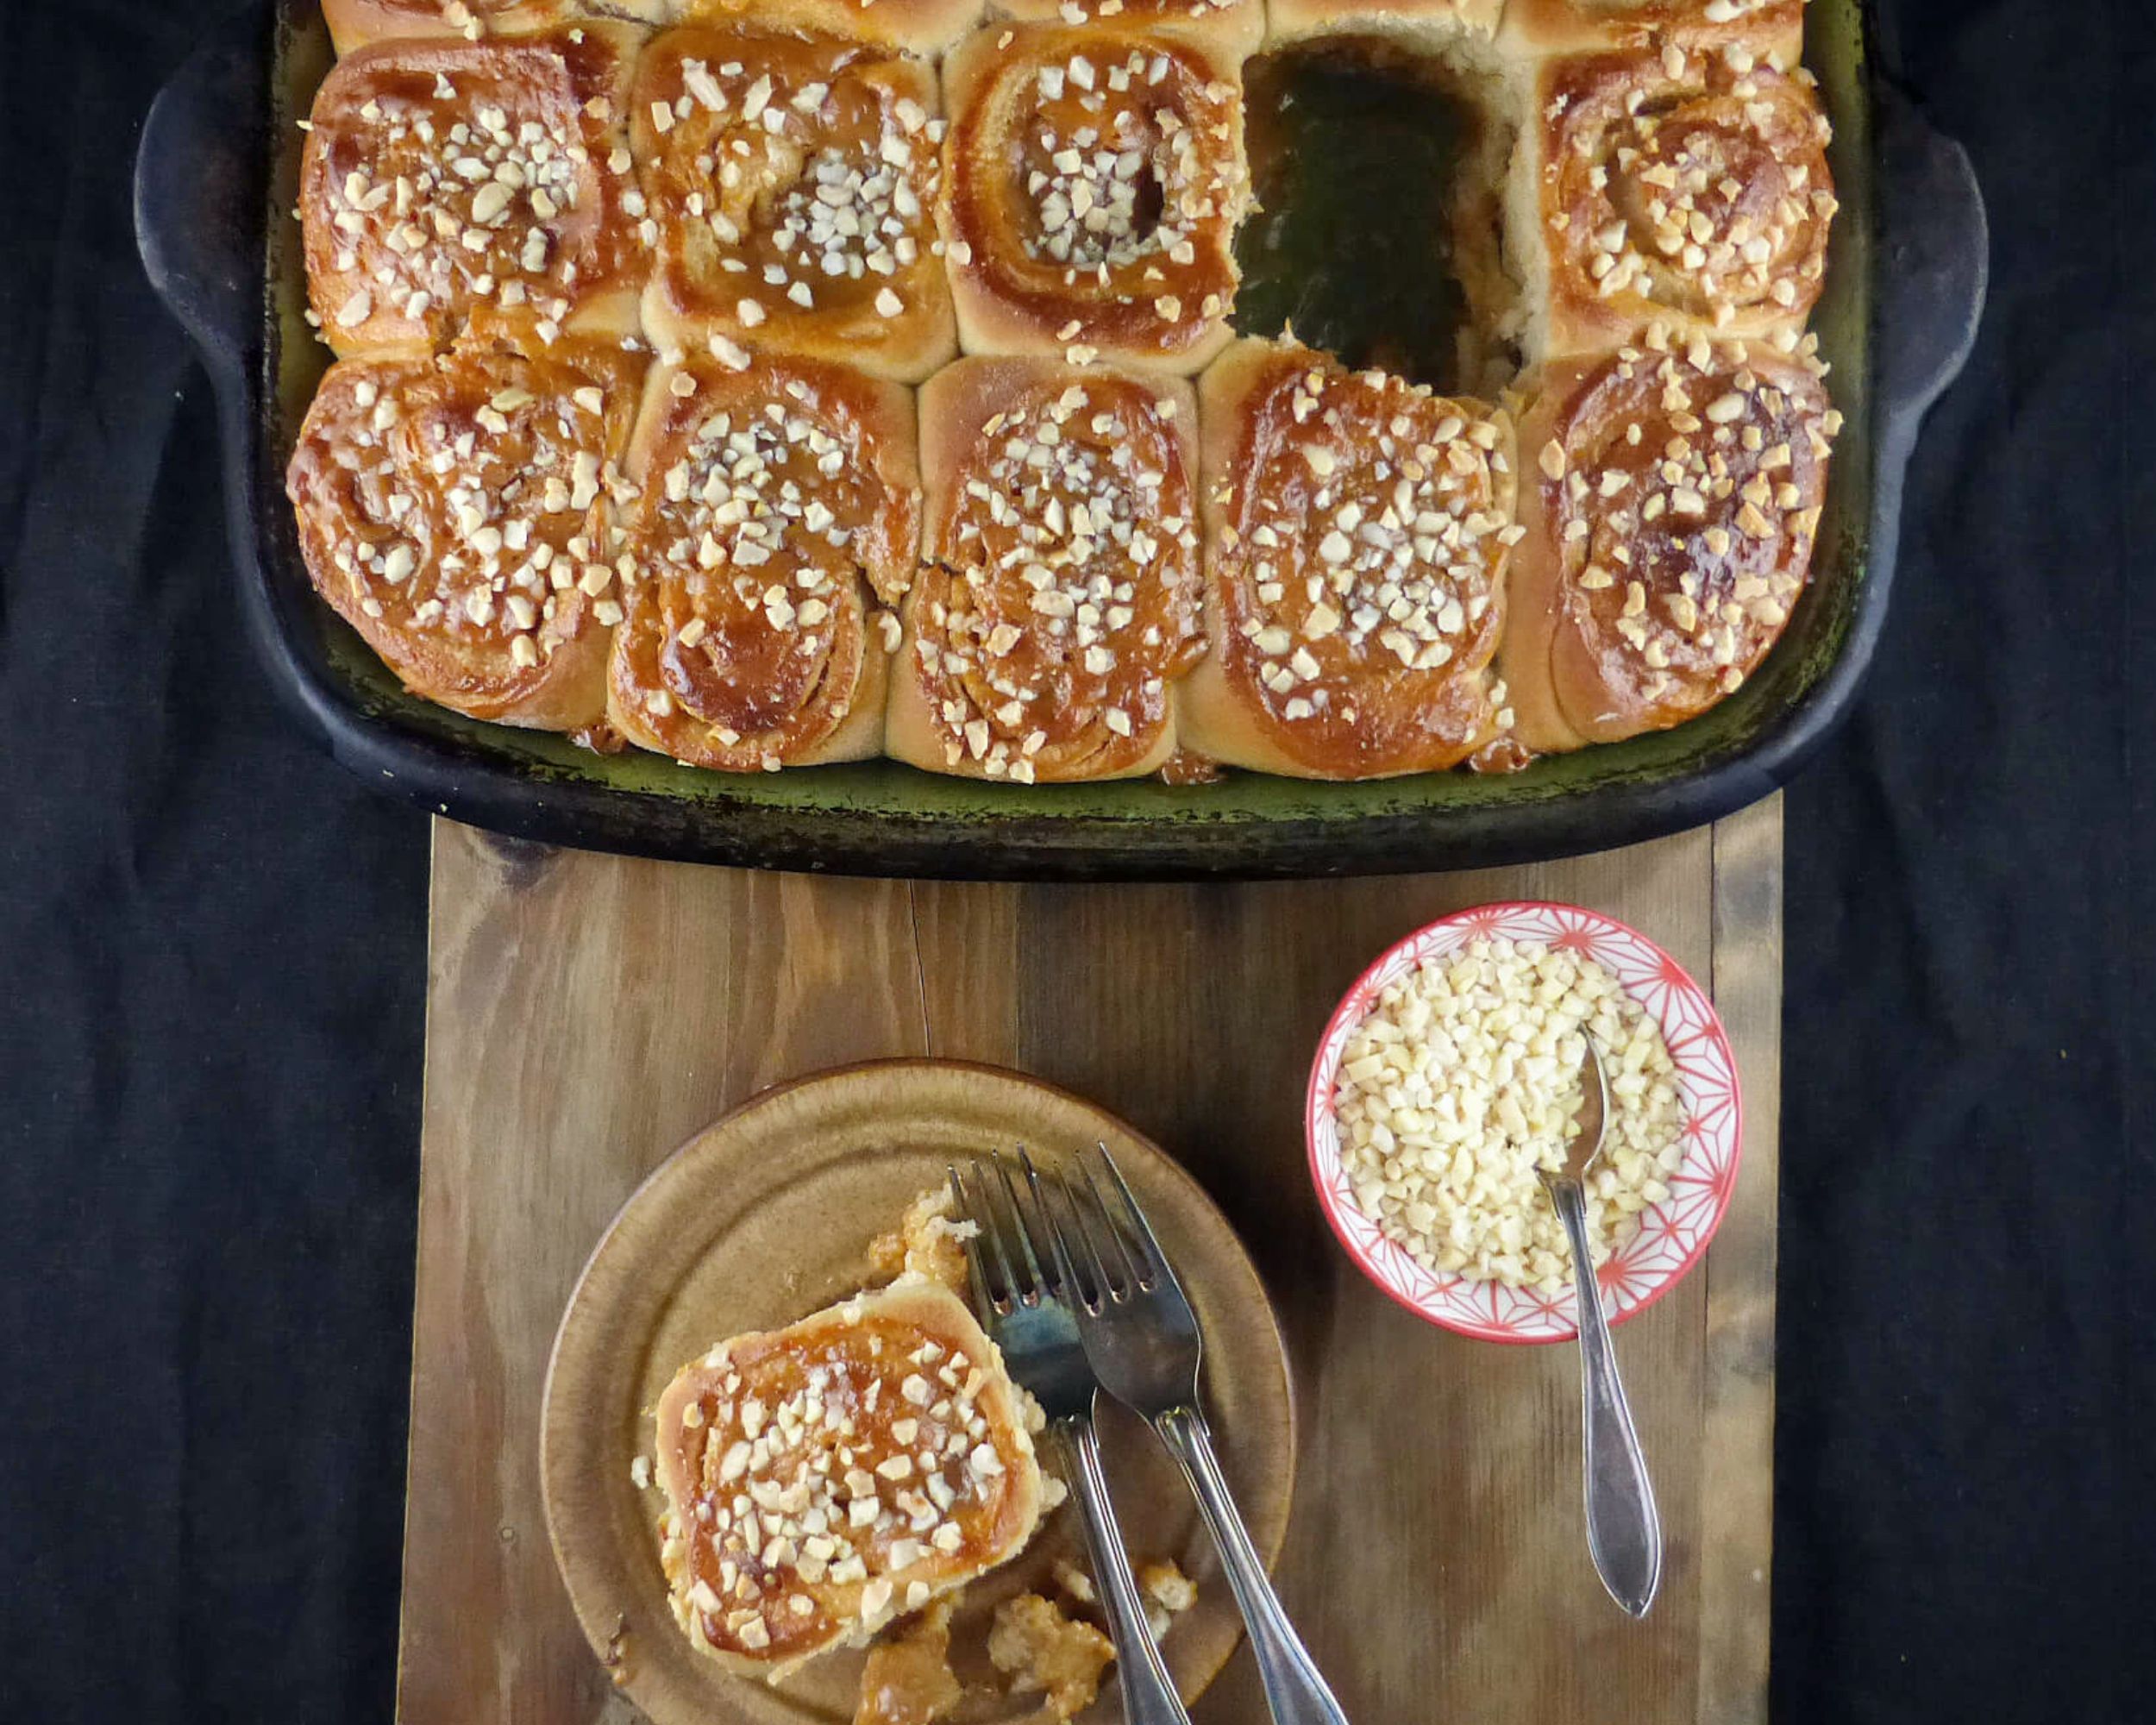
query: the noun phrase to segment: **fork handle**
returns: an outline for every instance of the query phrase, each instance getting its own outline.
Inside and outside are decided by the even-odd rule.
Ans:
[[[1092,1565],[1117,1654],[1118,1678],[1127,1725],[1190,1725],[1189,1716],[1178,1696],[1147,1622],[1142,1599],[1111,1501],[1093,1423],[1081,1418],[1059,1427],[1070,1451],[1072,1484],[1079,1505]]]
[[[1156,1432],[1182,1468],[1219,1553],[1250,1639],[1271,1714],[1277,1725],[1347,1725],[1346,1717],[1282,1607],[1235,1505],[1214,1452],[1206,1422],[1196,1408],[1180,1408],[1162,1414],[1154,1422]]]

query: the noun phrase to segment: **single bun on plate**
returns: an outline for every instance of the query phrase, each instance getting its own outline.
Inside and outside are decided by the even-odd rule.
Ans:
[[[475,718],[557,731],[579,731],[602,717],[607,641],[620,612],[608,565],[611,524],[643,364],[615,348],[567,339],[535,351],[494,341],[462,344],[445,354],[347,361],[329,369],[307,415],[286,474],[302,549],[314,586],[415,694]]]
[[[649,24],[662,22],[667,0],[323,0],[322,10],[337,53],[342,55],[382,39],[441,37],[477,41],[489,36],[525,34],[560,26],[573,26],[600,20],[622,20]]]
[[[1101,24],[1119,28],[1138,29],[1203,41],[1234,60],[1257,52],[1264,37],[1267,19],[1263,0],[991,0],[992,15],[1022,23]]]
[[[1521,743],[1538,750],[1562,750],[1670,727],[1698,715],[1740,687],[1777,643],[1807,580],[1827,482],[1831,440],[1841,425],[1814,367],[1757,343],[1715,345],[1695,336],[1686,343],[1554,361],[1526,382],[1530,401],[1520,421],[1522,540],[1514,555],[1509,623],[1499,656]]]
[[[311,307],[323,336],[338,354],[442,346],[469,328],[554,341],[566,333],[619,338],[635,335],[646,259],[623,197],[635,189],[623,122],[637,34],[619,26],[592,24],[527,36],[382,41],[340,60],[317,92],[303,163],[299,201]]]
[[[936,75],[926,62],[856,41],[761,28],[687,27],[661,34],[645,53],[636,75],[631,129],[655,262],[642,307],[645,330],[657,347],[701,348],[715,332],[764,348],[839,360],[907,382],[926,376],[956,353],[955,323],[932,217],[943,139]]]
[[[1508,0],[1503,15],[1502,45],[1510,52],[1528,55],[1614,49],[1659,51],[1665,44],[1720,49],[1739,43],[1774,66],[1787,71],[1796,65],[1802,50],[1804,0]]]
[[[1200,367],[1231,336],[1226,321],[1238,279],[1232,238],[1249,202],[1239,80],[1233,64],[1199,42],[1123,29],[990,25],[949,56],[943,70],[949,128],[941,216],[962,347],[970,354],[1041,354],[1189,373]]]
[[[1176,691],[1181,746],[1222,763],[1304,778],[1357,779],[1451,768],[1491,740],[1509,719],[1491,664],[1506,617],[1504,573],[1509,548],[1516,540],[1512,426],[1480,403],[1449,399],[1381,372],[1351,373],[1330,356],[1288,343],[1243,341],[1219,358],[1199,382],[1209,653]]]
[[[887,749],[893,756],[931,770],[1028,783],[1139,776],[1160,769],[1175,750],[1175,726],[1169,686],[1201,652],[1198,528],[1194,490],[1195,399],[1187,382],[1032,359],[967,359],[938,373],[921,392],[923,472],[927,500],[922,568],[906,606],[906,637],[893,674]]]
[[[697,766],[739,772],[868,757],[881,750],[888,667],[899,632],[893,605],[911,581],[918,534],[919,499],[912,402],[903,387],[825,362],[736,351],[726,360],[695,357],[653,368],[628,464],[638,493],[623,514],[617,566],[624,574],[625,615],[613,640],[606,700],[611,724],[630,742]]]
[[[731,1338],[679,1371],[655,1408],[658,1478],[669,1506],[661,1522],[661,1559],[674,1615],[693,1646],[732,1672],[776,1680],[821,1652],[862,1641],[894,1617],[920,1609],[1018,1553],[1032,1537],[1043,1509],[1043,1481],[1029,1427],[1029,1407],[964,1303],[947,1289],[924,1280],[903,1280],[881,1291],[861,1294],[782,1329]]]
[[[948,47],[975,25],[982,15],[982,0],[678,0],[677,22],[724,27],[837,34],[917,54],[933,54]]]
[[[1507,250],[1526,275],[1526,348],[1531,359],[1609,347],[1642,334],[1651,323],[1684,323],[1718,336],[1796,342],[1823,284],[1828,233],[1837,205],[1825,152],[1830,130],[1807,74],[1783,76],[1741,45],[1687,51],[1673,44],[1654,50],[1550,60],[1535,71],[1526,129],[1515,155],[1508,205]]]

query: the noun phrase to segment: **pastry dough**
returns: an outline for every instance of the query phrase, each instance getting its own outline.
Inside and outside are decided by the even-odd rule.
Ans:
[[[1658,51],[1665,44],[1718,48],[1739,42],[1779,69],[1789,70],[1797,63],[1802,40],[1804,0],[1506,0],[1501,43],[1507,51],[1527,55],[1613,49]]]
[[[315,97],[298,197],[312,313],[324,338],[338,354],[440,347],[471,327],[552,342],[567,333],[617,337],[635,335],[645,261],[623,197],[635,189],[622,122],[638,36],[617,26],[591,25],[485,41],[386,41],[350,54],[334,68]]]
[[[1184,373],[1198,370],[1231,337],[1227,319],[1238,277],[1232,245],[1248,200],[1239,79],[1233,66],[1199,42],[1104,28],[990,27],[968,40],[944,62],[945,99],[950,118],[942,220],[962,346],[968,354],[1054,354],[1081,365],[1096,359]]]
[[[845,361],[882,375],[915,382],[955,354],[954,313],[932,221],[943,135],[936,77],[929,63],[834,35],[808,36],[773,30],[687,28],[662,34],[644,53],[635,84],[633,135],[655,263],[643,304],[644,329],[660,348],[702,348],[714,332],[763,348]]]
[[[1554,362],[1529,383],[1532,398],[1520,420],[1522,539],[1514,556],[1510,620],[1499,656],[1523,743],[1538,750],[1611,741],[1684,722],[1739,688],[1777,642],[1805,585],[1827,481],[1831,441],[1840,424],[1813,367],[1745,343],[1716,346],[1697,336],[1679,348],[1645,348]]]
[[[495,341],[464,344],[441,356],[398,356],[342,361],[327,374],[308,413],[286,474],[303,553],[315,587],[416,694],[473,717],[556,731],[579,731],[601,718],[607,640],[621,614],[605,562],[617,497],[626,489],[618,466],[634,417],[642,363],[617,349],[567,339],[540,351]]]
[[[740,772],[869,757],[881,750],[888,663],[897,643],[898,620],[889,610],[912,580],[919,509],[912,401],[901,387],[821,361],[742,354],[734,363],[696,356],[652,369],[628,465],[637,494],[624,511],[617,561],[625,591],[625,614],[612,644],[606,701],[612,724],[628,741],[696,766]]]
[[[1188,383],[1040,360],[969,358],[942,372],[922,390],[924,476],[928,507],[921,573],[906,606],[906,637],[895,671],[887,748],[894,757],[931,770],[1031,782],[1138,776],[1158,769],[1175,751],[1175,721],[1167,687],[1200,653],[1198,536],[1193,481],[1195,400]]]
[[[957,1296],[932,1283],[902,1282],[880,1292],[862,1294],[783,1329],[730,1339],[678,1373],[655,1409],[659,1478],[670,1505],[661,1522],[661,1561],[675,1617],[695,1646],[735,1672],[776,1679],[822,1651],[862,1641],[893,1617],[918,1610],[1018,1553],[1031,1539],[1042,1510],[1043,1484],[1021,1395],[1006,1375],[1000,1355]]]
[[[1558,58],[1535,72],[1530,122],[1514,160],[1507,247],[1526,276],[1526,347],[1531,359],[1604,348],[1639,336],[1651,323],[1686,323],[1721,336],[1774,337],[1792,345],[1822,288],[1828,230],[1837,206],[1825,151],[1830,130],[1805,74],[1781,75],[1743,46],[1687,51],[1671,43],[1654,51]]]
[[[323,0],[322,10],[337,53],[345,54],[376,41],[392,38],[458,38],[473,41],[611,19],[645,23],[662,22],[667,0]]]
[[[1178,688],[1179,729],[1184,747],[1223,763],[1305,778],[1366,778],[1449,768],[1467,757],[1510,720],[1489,668],[1505,620],[1504,570],[1514,527],[1512,428],[1505,417],[1473,402],[1450,400],[1379,372],[1350,373],[1326,355],[1288,344],[1242,341],[1228,350],[1200,381],[1210,652]]]

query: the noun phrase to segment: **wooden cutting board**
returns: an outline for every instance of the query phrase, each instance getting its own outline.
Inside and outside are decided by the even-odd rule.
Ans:
[[[1280,1313],[1295,1371],[1302,1458],[1280,1589],[1356,1725],[1424,1725],[1438,1719],[1656,1724],[1766,1718],[1782,854],[1778,797],[1709,829],[1587,859],[1478,874],[1233,887],[992,886],[843,881],[669,865],[532,847],[438,821],[435,838],[411,1426],[398,1709],[405,1725],[542,1724],[635,1718],[586,1647],[554,1566],[541,1509],[536,1418],[549,1343],[577,1271],[617,1208],[658,1160],[727,1107],[770,1082],[864,1057],[929,1053],[1006,1063],[1062,1083],[1114,1111],[1186,1162],[1249,1242]],[[1300,1099],[1313,1044],[1336,999],[1382,946],[1447,910],[1510,896],[1572,900],[1633,923],[1713,988],[1742,1066],[1747,1132],[1735,1201],[1703,1268],[1617,1336],[1666,1526],[1666,1581],[1651,1618],[1634,1624],[1604,1596],[1585,1552],[1579,1504],[1576,1355],[1568,1347],[1500,1347],[1443,1334],[1395,1307],[1357,1273],[1327,1233],[1304,1175]],[[1194,1710],[1198,1725],[1259,1725],[1266,1715],[1244,1651]]]

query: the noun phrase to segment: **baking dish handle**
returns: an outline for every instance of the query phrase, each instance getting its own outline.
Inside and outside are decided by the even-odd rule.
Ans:
[[[1880,258],[1873,326],[1879,416],[1878,472],[1896,492],[1924,414],[1961,371],[1974,345],[1986,297],[1989,267],[1989,224],[1971,164],[1965,147],[1929,125],[1908,96],[1882,79],[1875,86],[1875,158],[1878,170]]]
[[[264,9],[251,4],[218,26],[182,65],[154,101],[144,123],[135,174],[135,217],[139,252],[154,289],[197,344],[221,386],[242,380],[247,353],[260,318],[265,153],[262,147]]]

